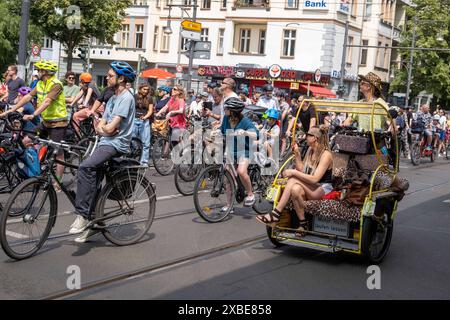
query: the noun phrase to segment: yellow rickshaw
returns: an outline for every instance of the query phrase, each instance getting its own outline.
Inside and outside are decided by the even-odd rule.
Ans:
[[[331,149],[333,156],[333,179],[341,182],[340,186],[333,185],[334,199],[309,200],[305,202],[305,217],[308,221],[309,228],[299,236],[297,231],[298,219],[290,201],[282,212],[280,221],[275,225],[267,226],[267,233],[270,240],[275,246],[286,245],[302,247],[330,252],[346,252],[366,257],[372,264],[381,262],[389,250],[398,201],[402,199],[405,191],[408,187],[407,180],[397,177],[398,165],[398,148],[396,143],[388,144],[396,139],[395,129],[386,131],[377,127],[380,118],[387,124],[394,122],[386,105],[382,102],[367,103],[319,100],[304,100],[303,103],[309,102],[315,109],[317,119],[323,124],[332,113],[350,116],[354,119],[365,119],[366,131],[359,126],[352,127],[340,127],[331,139],[334,143]],[[290,156],[282,165],[267,193],[267,199],[272,202],[275,209],[287,180],[283,176],[283,171],[294,165],[294,156]],[[347,195],[355,191],[349,180],[345,189],[345,179],[357,172],[366,174],[367,182],[360,204],[346,201]],[[294,131],[299,117],[301,106],[296,114]],[[293,140],[297,136],[293,133]],[[292,145],[297,142],[292,140]]]

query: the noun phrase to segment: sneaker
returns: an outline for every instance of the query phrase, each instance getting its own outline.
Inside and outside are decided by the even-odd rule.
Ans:
[[[97,234],[101,233],[101,231],[99,230],[94,230],[90,229],[86,231],[85,231],[82,235],[74,239],[75,242],[80,243],[84,243],[88,241],[88,239]]]
[[[256,201],[256,199],[254,195],[251,197],[249,196],[245,197],[244,201],[244,205],[245,207],[249,207],[253,206]]]
[[[78,215],[76,219],[72,225],[69,231],[69,234],[75,234],[83,232],[86,228],[89,223],[89,220],[86,219],[80,215]]]
[[[227,212],[229,208],[228,206],[223,206],[225,207],[222,207],[220,212],[222,213],[226,213]],[[234,212],[234,208],[231,208],[231,211],[228,213],[233,214]]]

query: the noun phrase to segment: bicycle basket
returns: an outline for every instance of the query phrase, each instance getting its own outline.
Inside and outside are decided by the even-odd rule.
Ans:
[[[108,200],[121,201],[130,199],[133,194],[137,179],[131,179],[127,180],[119,181],[118,177],[123,175],[128,176],[135,176],[139,170],[136,168],[126,168],[132,166],[139,166],[140,162],[133,159],[123,158],[114,158],[110,160],[106,176],[106,183],[114,183],[114,187],[112,191],[108,194]]]
[[[153,123],[152,124],[152,128],[154,131],[158,131],[160,134],[165,135],[167,134],[168,130],[168,120],[161,120],[155,119]]]

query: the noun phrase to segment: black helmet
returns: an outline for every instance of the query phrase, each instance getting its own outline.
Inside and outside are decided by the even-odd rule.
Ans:
[[[242,112],[242,111],[245,107],[245,106],[244,102],[240,99],[235,97],[230,97],[232,98],[228,98],[224,103],[224,108],[228,108],[231,111],[238,112]]]
[[[265,92],[269,91],[273,91],[274,89],[272,85],[268,84],[266,84],[263,89]]]

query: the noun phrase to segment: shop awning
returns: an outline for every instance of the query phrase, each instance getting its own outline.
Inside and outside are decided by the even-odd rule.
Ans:
[[[309,88],[310,94],[311,94],[315,97],[321,97],[332,98],[336,98],[336,94],[334,93],[330,90],[322,86],[310,85]],[[308,85],[306,84],[300,84],[300,88],[307,92],[308,90]]]
[[[142,70],[141,77],[144,78],[164,79],[174,78],[176,77],[175,75],[171,73],[161,69],[148,69],[143,71]]]

